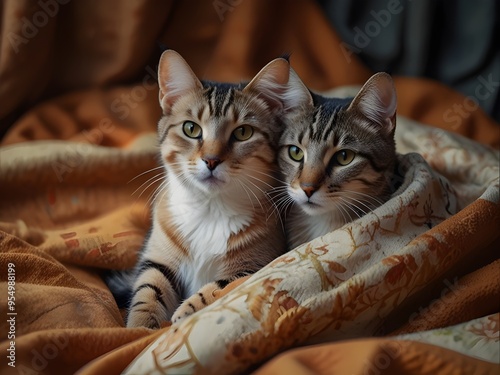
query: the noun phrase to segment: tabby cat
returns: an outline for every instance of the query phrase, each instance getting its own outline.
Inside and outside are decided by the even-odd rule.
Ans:
[[[153,204],[153,225],[131,278],[132,294],[127,320],[127,327],[159,328],[163,321],[178,321],[211,303],[215,292],[237,278],[253,273],[287,250],[282,221],[268,194],[279,182],[276,151],[282,127],[280,116],[303,100],[301,92],[295,90],[297,76],[290,76],[289,62],[281,57],[267,64],[248,84],[225,84],[199,81],[181,55],[168,49],[161,57],[158,71],[160,90],[159,98],[163,114],[158,126],[160,153],[166,176]]]
[[[303,110],[294,113],[288,118],[286,127],[280,140],[279,164],[287,186],[281,188],[278,204],[282,210],[290,208],[287,219],[287,236],[290,249],[334,230],[376,208],[388,199],[391,193],[391,179],[396,159],[394,135],[396,123],[396,95],[392,79],[387,73],[377,73],[369,79],[354,98],[344,99],[323,97],[309,91],[299,80],[295,80],[296,90],[301,92]]]

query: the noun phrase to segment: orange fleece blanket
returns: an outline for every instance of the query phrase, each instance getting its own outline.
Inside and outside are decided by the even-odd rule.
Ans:
[[[284,52],[292,52],[292,66],[311,88],[323,91],[340,86],[361,84],[372,74],[354,56],[345,53],[338,38],[313,1],[276,2],[258,1],[224,2],[120,2],[58,1],[48,11],[39,4],[7,0],[1,5],[0,126],[9,127],[0,147],[0,302],[3,317],[0,324],[1,373],[86,374],[143,373],[155,370],[165,373],[285,373],[296,374],[365,373],[404,374],[493,373],[499,370],[499,324],[500,266],[498,256],[500,214],[498,193],[499,125],[478,108],[450,121],[444,114],[466,98],[435,81],[395,76],[398,101],[397,143],[402,186],[392,201],[360,220],[290,252],[250,278],[228,286],[218,302],[190,318],[175,331],[168,326],[158,331],[124,328],[123,317],[100,276],[103,269],[122,269],[132,266],[149,225],[149,199],[157,185],[153,173],[141,174],[156,166],[154,132],[160,113],[155,72],[159,53],[155,40],[181,53],[201,78],[234,82],[252,77],[265,63]]]

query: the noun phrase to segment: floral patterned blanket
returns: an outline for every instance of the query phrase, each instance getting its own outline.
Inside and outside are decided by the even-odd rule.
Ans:
[[[0,313],[0,374],[158,374],[162,373],[351,374],[487,374],[500,372],[500,282],[499,125],[482,110],[478,98],[466,97],[436,81],[417,77],[393,76],[398,97],[397,149],[399,153],[394,196],[385,204],[359,220],[289,252],[248,279],[229,284],[217,302],[174,328],[167,324],[158,331],[124,328],[123,315],[101,277],[106,270],[131,268],[150,224],[149,203],[156,186],[156,126],[160,113],[156,72],[161,43],[180,52],[200,78],[234,83],[251,77],[267,62],[286,51],[292,52],[291,65],[309,87],[319,91],[364,83],[373,73],[359,58],[360,51],[348,49],[314,0],[277,1],[260,0],[122,1],[32,1],[3,0],[0,4],[0,103]],[[478,75],[476,92],[484,96],[496,80]]]
[[[154,178],[142,172],[155,168],[155,133],[146,133],[119,149],[69,141],[42,141],[9,145],[0,148],[2,190],[0,226],[0,266],[11,273],[2,273],[1,306],[8,306],[8,277],[15,278],[15,349],[17,364],[44,374],[81,370],[81,374],[110,373],[239,373],[252,369],[265,374],[280,368],[307,366],[320,374],[322,369],[361,367],[362,372],[393,365],[397,374],[406,372],[418,361],[422,373],[436,373],[433,360],[448,366],[469,366],[477,371],[492,370],[500,364],[498,303],[500,266],[497,256],[499,217],[499,152],[456,134],[398,117],[396,134],[398,161],[392,198],[376,210],[335,231],[290,251],[242,283],[230,284],[221,299],[175,327],[167,326],[159,331],[123,328],[123,319],[111,295],[99,276],[99,269],[130,268],[149,225],[148,203]],[[368,352],[361,362],[347,359],[358,356],[363,347]],[[12,348],[10,339],[1,342],[1,350]],[[1,324],[4,332],[11,328],[6,318]],[[316,355],[306,355],[313,347]],[[314,344],[321,345],[287,351]]]
[[[393,181],[398,187],[390,200],[367,215],[335,231],[301,246],[280,257],[212,305],[162,334],[135,360],[125,373],[130,374],[160,371],[167,373],[238,373],[286,349],[300,345],[379,335],[389,317],[398,314],[404,304],[427,286],[437,281],[444,294],[453,293],[462,286],[449,273],[457,264],[478,250],[474,244],[493,242],[499,222],[499,156],[497,152],[461,137],[399,118],[397,128],[398,169]],[[394,336],[398,340],[423,342],[445,347],[492,362],[499,362],[499,313],[478,318],[452,327]],[[419,317],[416,310],[406,317],[410,323]]]

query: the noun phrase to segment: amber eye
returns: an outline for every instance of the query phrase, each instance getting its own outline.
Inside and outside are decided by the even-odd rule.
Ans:
[[[197,138],[201,138],[202,132],[202,131],[201,127],[197,124],[191,121],[185,121],[183,124],[183,131],[186,136],[197,139]]]
[[[356,155],[352,150],[344,149],[343,149],[334,154],[335,159],[338,164],[344,166],[350,164],[354,159]]]
[[[236,140],[241,141],[245,141],[252,137],[254,131],[252,127],[248,125],[244,125],[237,128],[233,131],[233,135]]]
[[[304,153],[303,152],[299,147],[292,145],[293,146],[289,146],[289,155],[291,159],[297,162],[301,162],[302,161],[304,157]]]

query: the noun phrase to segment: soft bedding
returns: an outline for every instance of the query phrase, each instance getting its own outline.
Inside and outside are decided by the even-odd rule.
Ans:
[[[244,1],[226,8],[214,8],[212,2],[165,3],[161,7],[144,0],[132,5],[109,2],[92,11],[89,2],[59,3],[57,15],[16,53],[10,46],[9,32],[22,33],[22,16],[30,20],[39,9],[8,0],[3,6],[2,57],[0,68],[1,124],[10,124],[0,144],[0,259],[1,353],[7,353],[0,364],[0,373],[47,374],[239,373],[274,374],[409,374],[496,373],[500,368],[500,263],[498,256],[500,217],[499,176],[500,126],[477,107],[451,124],[443,114],[467,99],[440,83],[418,78],[394,77],[398,96],[397,142],[398,164],[392,199],[371,213],[335,231],[290,251],[247,279],[230,284],[216,302],[173,328],[168,324],[158,331],[124,328],[123,315],[101,277],[107,270],[131,268],[150,224],[149,202],[158,184],[153,170],[157,165],[155,127],[160,113],[154,70],[159,51],[155,40],[179,51],[203,79],[237,81],[253,75],[262,64],[286,50],[292,51],[291,64],[309,86],[332,95],[350,95],[371,73],[351,54],[347,60],[338,38],[313,1],[289,2],[286,8],[263,1]],[[93,23],[94,29],[107,30],[97,41],[81,31]],[[33,51],[54,51],[38,61],[28,58]],[[7,120],[21,113],[16,122]]]

